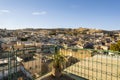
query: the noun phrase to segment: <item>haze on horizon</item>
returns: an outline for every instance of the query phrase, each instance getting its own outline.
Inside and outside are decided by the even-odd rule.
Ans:
[[[120,8],[120,1],[118,0],[0,0],[0,28],[4,29],[5,28],[10,29],[14,29],[33,28],[80,28],[78,27],[92,28],[108,30],[120,30]]]

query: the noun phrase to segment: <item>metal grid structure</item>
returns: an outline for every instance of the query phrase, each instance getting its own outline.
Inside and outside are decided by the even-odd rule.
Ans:
[[[78,80],[83,78],[83,80],[103,80],[120,80],[120,68],[119,70],[120,64],[120,56],[119,52],[103,51],[99,50],[81,49],[69,48],[65,49],[61,48],[63,49],[60,49],[60,53],[65,56],[68,60],[64,68],[64,72],[67,74],[72,74],[72,76],[77,76],[78,78]],[[49,57],[52,55],[46,55],[48,56],[46,59],[45,55],[46,56],[45,54],[41,54],[41,52],[37,52],[37,50],[41,48],[34,48],[26,48],[19,50],[14,50],[14,48],[12,48],[10,52],[7,53],[9,53],[6,58],[5,58],[8,63],[1,65],[0,66],[0,80],[17,80],[22,77],[23,80],[33,80],[36,78],[46,74],[47,73],[48,73],[52,70],[48,68],[50,67],[45,65],[49,65],[50,63],[51,62]],[[20,61],[19,61],[18,57],[22,58],[24,60]]]
[[[64,71],[68,73],[69,75],[70,73],[74,75],[82,78],[82,77],[87,80],[87,79],[92,80],[120,80],[120,68],[119,70],[120,64],[120,57],[119,52],[102,51],[91,50],[85,49],[76,49],[76,51],[74,51],[74,48],[72,51],[68,49],[64,50],[63,51],[64,55],[69,55],[69,53],[71,53],[70,55],[77,58],[78,59],[80,60],[74,64],[73,64],[65,69]]]

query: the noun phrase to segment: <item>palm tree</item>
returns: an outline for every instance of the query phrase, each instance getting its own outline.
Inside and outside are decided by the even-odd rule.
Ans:
[[[60,54],[59,50],[58,50],[56,46],[55,51],[55,55],[54,53],[52,60],[53,58],[52,65],[52,75],[55,77],[60,77],[62,74],[62,72],[64,65],[66,61],[66,60],[64,56]]]

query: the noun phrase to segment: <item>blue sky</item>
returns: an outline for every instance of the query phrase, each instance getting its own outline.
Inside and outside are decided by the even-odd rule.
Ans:
[[[92,28],[102,29],[111,30],[115,30],[120,29],[120,0],[0,0],[0,28],[14,29],[29,28],[77,28],[81,27]]]

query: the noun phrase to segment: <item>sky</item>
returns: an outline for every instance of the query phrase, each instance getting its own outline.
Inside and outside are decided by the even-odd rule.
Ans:
[[[120,30],[120,0],[0,0],[0,28],[4,29],[5,28],[9,29],[13,29],[32,28],[77,28],[81,27],[88,28],[100,29],[109,30]]]

